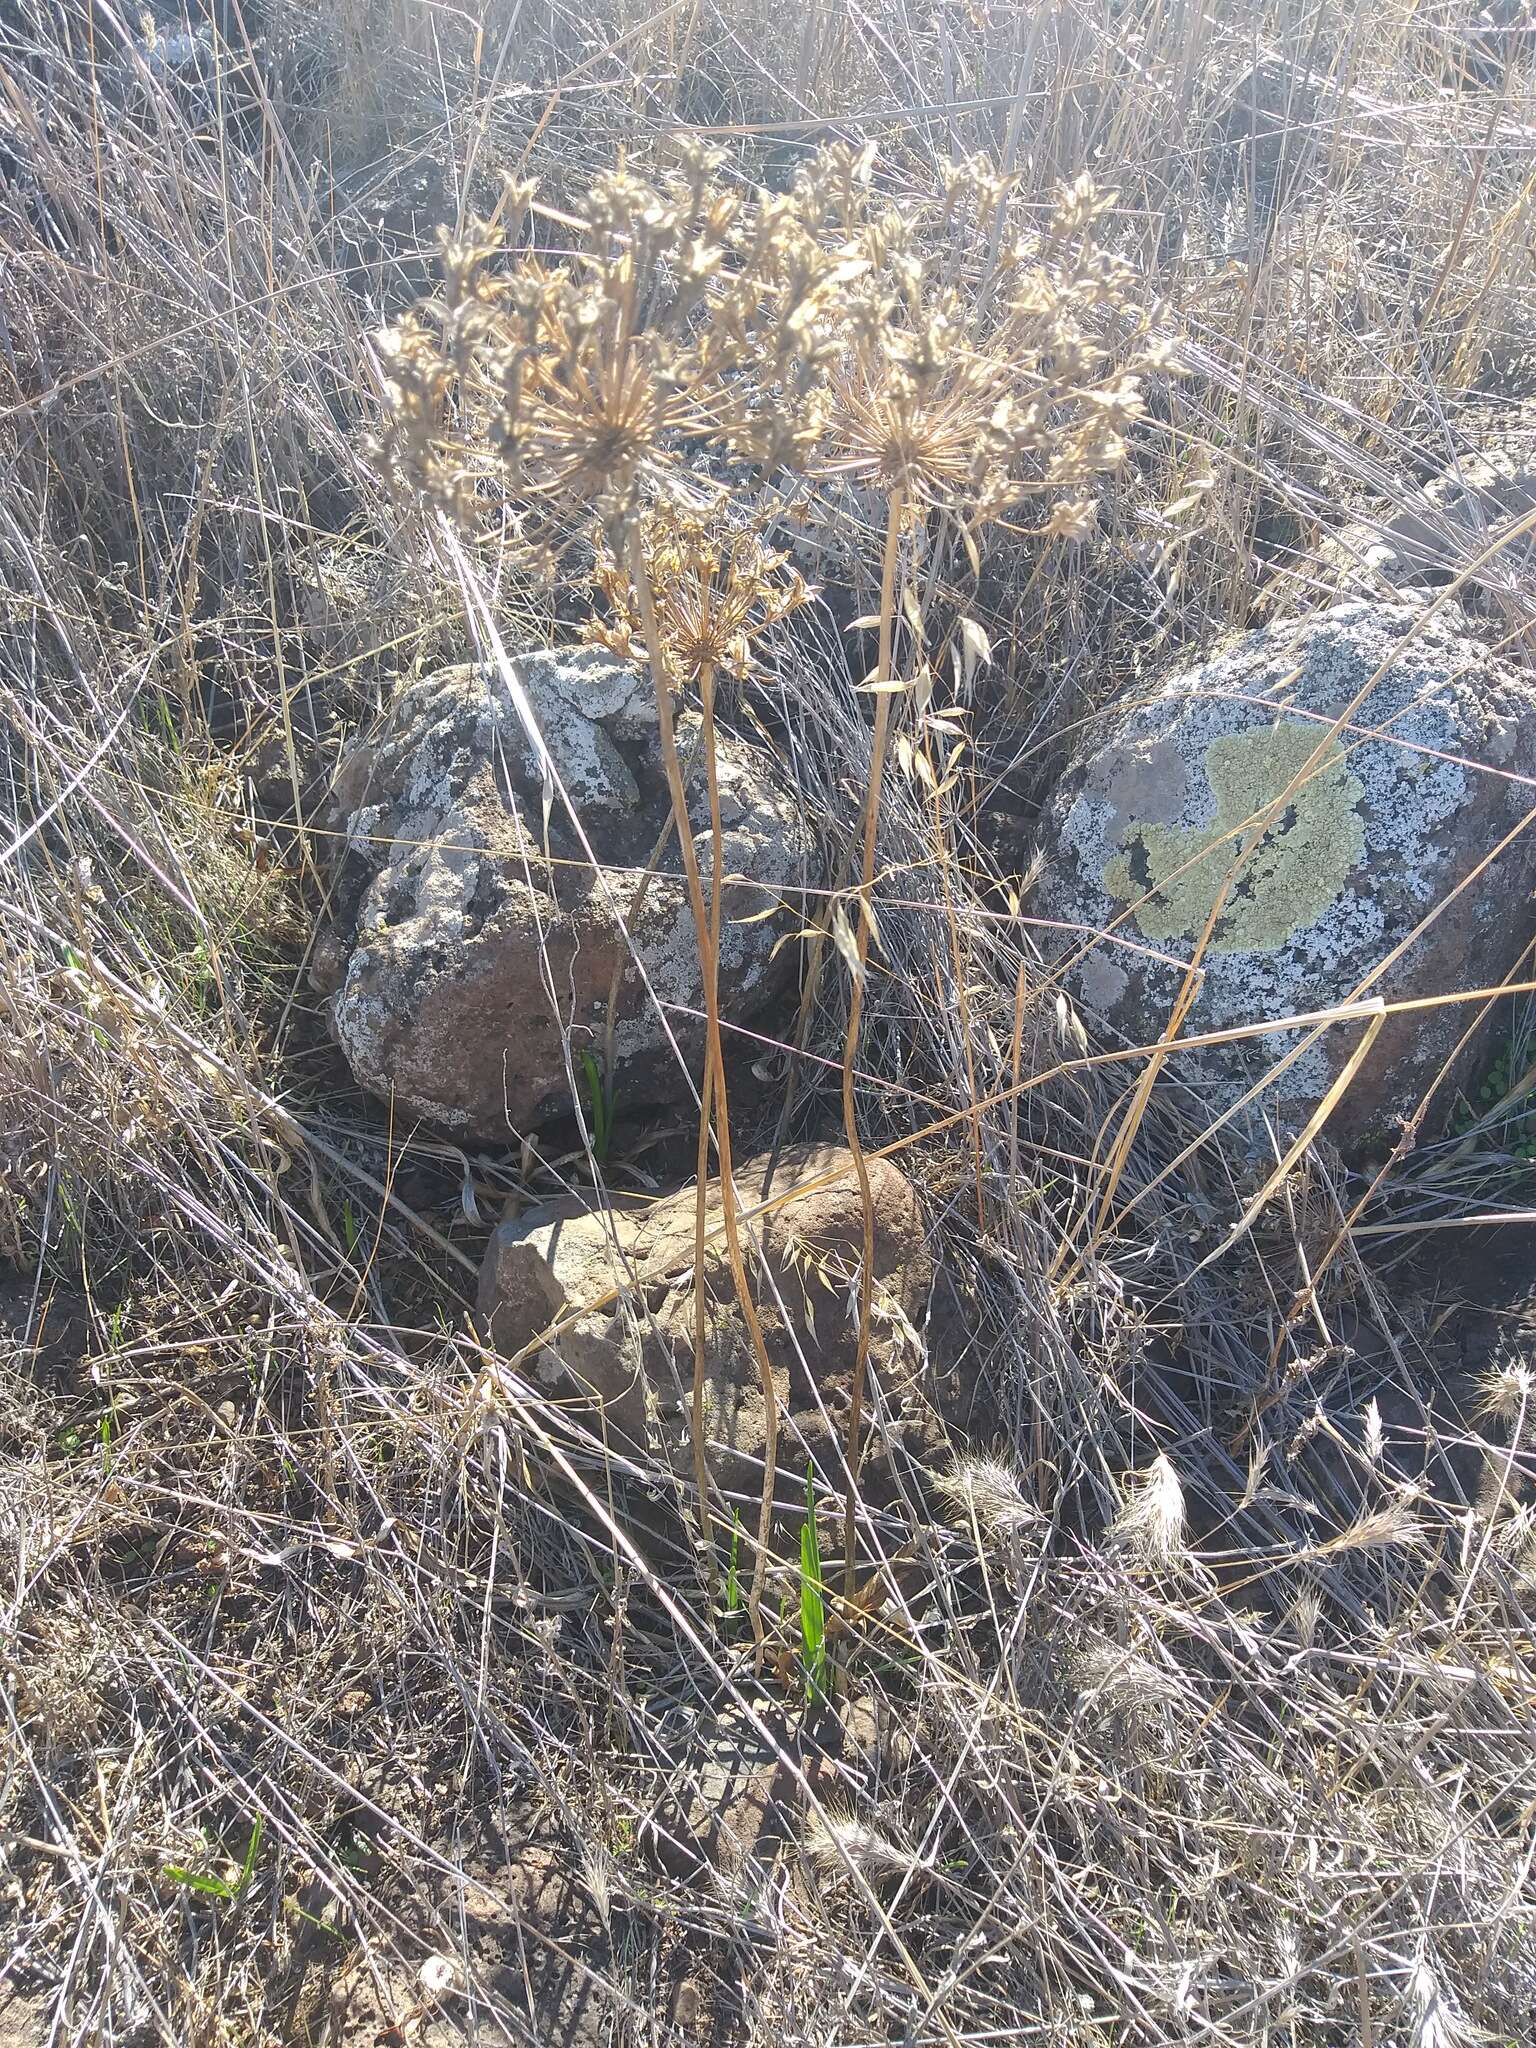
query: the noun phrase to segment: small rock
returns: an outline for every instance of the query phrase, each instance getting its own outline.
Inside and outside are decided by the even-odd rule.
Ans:
[[[457,1988],[462,1981],[462,1970],[455,1960],[445,1955],[433,1954],[420,1965],[418,1980],[423,1996],[430,2001],[441,2000]]]
[[[573,1111],[573,1090],[584,1093],[581,1054],[605,1055],[608,997],[618,975],[610,1094],[616,1108],[673,1102],[688,1091],[665,1025],[695,1068],[701,1059],[703,995],[691,914],[673,837],[637,910],[641,879],[670,812],[649,678],[594,649],[515,655],[513,666],[601,870],[597,873],[559,798],[546,790],[540,762],[502,678],[488,666],[452,667],[407,690],[373,733],[344,758],[335,783],[334,945],[324,949],[340,961],[331,1026],[360,1083],[395,1102],[397,1111],[475,1140],[502,1141]],[[720,966],[721,1014],[737,1023],[759,1015],[787,990],[797,970],[793,948],[774,949],[787,923],[774,907],[803,884],[811,845],[803,816],[764,758],[722,731],[717,748],[726,874],[752,878],[726,886]],[[711,860],[702,774],[691,793],[706,891]],[[665,1014],[665,1022],[630,953],[626,924]],[[680,745],[686,754],[690,726],[680,717]]]
[[[732,1706],[693,1731],[680,1757],[676,1789],[645,1827],[641,1843],[672,1876],[689,1877],[706,1868],[731,1878],[755,1863],[766,1863],[803,1834],[811,1802],[842,1810],[873,1794],[888,1759],[873,1731],[876,1715],[872,1703],[857,1699],[795,1712]]]
[[[1453,900],[1452,892],[1531,808],[1531,790],[1495,770],[1528,771],[1536,732],[1536,687],[1477,640],[1462,613],[1351,603],[1303,625],[1260,630],[1116,716],[1071,765],[1051,807],[1041,899],[1046,916],[1096,932],[1114,924],[1125,945],[1101,938],[1073,970],[1082,1005],[1132,1043],[1153,1043],[1165,1028],[1181,976],[1172,963],[1189,959],[1237,849],[1231,832],[1279,795],[1321,742],[1328,751],[1247,862],[1216,923],[1185,1037],[1323,1008],[1342,1001],[1391,958],[1369,992],[1391,1000],[1494,985],[1510,970],[1528,934],[1536,832],[1526,834]],[[1392,1016],[1327,1125],[1331,1139],[1360,1156],[1391,1144],[1473,1019],[1465,1005]],[[1202,1108],[1227,1109],[1301,1039],[1284,1031],[1176,1057],[1167,1072],[1198,1091]],[[1266,1090],[1261,1107],[1292,1135],[1308,1121],[1358,1042],[1361,1024],[1333,1025]],[[1329,741],[1328,724],[1383,667],[1342,742]],[[1392,957],[1432,909],[1450,906],[1401,956]],[[1453,1098],[1447,1084],[1436,1099],[1442,1116]],[[1257,1122],[1243,1132],[1263,1152]]]
[[[570,1197],[503,1224],[491,1238],[480,1277],[479,1308],[488,1342],[506,1357],[522,1351],[561,1317],[574,1317],[555,1339],[541,1345],[523,1369],[570,1412],[583,1414],[615,1449],[665,1459],[682,1475],[690,1474],[695,1192],[688,1188],[654,1202],[612,1204],[603,1212]],[[851,1154],[841,1147],[797,1147],[782,1153],[771,1192],[809,1189],[755,1226],[763,1255],[754,1273],[756,1302],[775,1379],[781,1422],[779,1469],[784,1498],[802,1500],[806,1457],[842,1435],[857,1346],[856,1291],[863,1250],[862,1208]],[[718,1190],[710,1188],[705,1280],[709,1311],[706,1408],[712,1474],[751,1522],[766,1442],[764,1404],[758,1365],[742,1319],[721,1237]],[[925,1427],[926,1402],[914,1382],[919,1363],[902,1337],[923,1311],[932,1275],[916,1192],[892,1161],[869,1161],[875,1216],[876,1337],[870,1358],[893,1401],[909,1395],[914,1430]],[[736,1183],[743,1205],[760,1201],[765,1161],[737,1164]]]
[[[1378,517],[1357,516],[1328,537],[1318,553],[1325,580],[1341,590],[1389,596],[1447,584],[1481,558],[1503,534],[1536,511],[1536,416],[1527,411],[1498,443],[1466,455],[1427,485],[1407,493]],[[1511,541],[1477,571],[1468,600],[1530,582],[1536,557],[1536,534],[1528,532]]]

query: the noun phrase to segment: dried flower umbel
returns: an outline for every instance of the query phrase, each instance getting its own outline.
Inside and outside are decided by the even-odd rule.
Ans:
[[[775,1397],[738,1238],[714,970],[719,925],[695,861],[670,700],[681,685],[698,688],[711,718],[715,677],[744,670],[755,628],[804,596],[764,540],[721,542],[706,516],[771,479],[780,490],[855,480],[881,493],[885,509],[869,783],[858,832],[852,990],[843,1064],[844,1123],[861,1181],[865,1223],[859,1350],[850,1401],[845,1576],[853,1584],[855,1497],[872,1307],[873,1204],[859,1142],[853,1084],[869,951],[882,779],[901,683],[897,653],[905,558],[933,526],[955,532],[978,567],[976,535],[988,521],[1035,506],[1023,527],[1045,544],[1082,537],[1094,520],[1093,481],[1119,466],[1140,401],[1138,375],[1164,358],[1150,342],[1130,271],[1093,238],[1110,202],[1085,179],[1066,189],[1043,231],[1015,216],[1011,181],[983,162],[949,167],[931,201],[882,194],[872,149],[832,148],[810,162],[788,194],[751,193],[725,182],[719,157],[688,141],[668,172],[645,180],[621,164],[587,195],[576,248],[555,252],[521,246],[524,229],[545,222],[528,186],[509,186],[498,228],[446,249],[443,292],[385,341],[392,416],[382,453],[392,473],[472,532],[484,524],[546,574],[597,526],[609,635],[650,662],[663,752],[704,975],[708,1016],[700,1183],[712,1128],[721,1168],[723,1230],[770,1411]],[[768,1460],[749,1612],[757,1635],[774,1473]],[[850,915],[835,893],[828,915],[846,932]]]
[[[382,453],[398,477],[469,524],[511,506],[522,548],[539,563],[557,558],[597,519],[619,559],[629,525],[657,498],[680,492],[696,504],[762,478],[856,478],[901,501],[909,529],[933,510],[959,516],[968,531],[1037,499],[1039,534],[1081,534],[1091,517],[1090,483],[1122,462],[1125,430],[1140,411],[1139,376],[1167,359],[1149,338],[1132,271],[1091,237],[1112,201],[1084,179],[1062,192],[1055,219],[1040,233],[1012,218],[1010,183],[985,164],[953,165],[930,205],[881,198],[872,149],[833,148],[811,161],[789,194],[746,193],[722,182],[720,157],[690,141],[671,172],[650,182],[619,168],[591,188],[577,248],[553,253],[518,246],[526,224],[540,222],[531,186],[510,185],[497,227],[445,248],[443,292],[386,336],[382,350],[393,410]]]
[[[753,669],[755,641],[809,600],[811,590],[785,554],[766,545],[762,520],[701,514],[662,498],[640,519],[640,547],[654,598],[668,673],[674,684],[697,690],[702,699],[721,676],[743,681]],[[588,636],[625,659],[648,659],[638,599],[626,565],[602,547],[592,581],[605,609],[588,628]]]

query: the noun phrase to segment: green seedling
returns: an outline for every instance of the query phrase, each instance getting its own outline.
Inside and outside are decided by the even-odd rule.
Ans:
[[[344,1947],[348,1945],[351,1939],[346,1933],[294,1903],[291,1909],[298,1919],[328,1939]]]
[[[740,1576],[740,1551],[742,1526],[739,1510],[733,1507],[730,1547],[725,1586],[725,1604],[727,1613],[733,1615],[740,1611],[741,1599]]]
[[[801,1536],[800,1604],[801,1656],[808,1701],[826,1696],[828,1663],[826,1644],[826,1616],[822,1567],[817,1529],[812,1468],[808,1464],[806,1480],[806,1516]]]
[[[1490,1064],[1478,1085],[1472,1102],[1463,1098],[1451,1125],[1456,1136],[1465,1136],[1509,1095],[1516,1082],[1511,1047],[1505,1046]],[[1536,1162],[1536,1102],[1529,1087],[1504,1105],[1501,1149],[1516,1159]],[[1490,1130],[1483,1142],[1494,1142],[1494,1133]]]
[[[605,1163],[608,1157],[612,1134],[612,1108],[611,1095],[598,1060],[590,1050],[582,1050],[578,1062],[586,1090],[593,1155],[599,1164]]]
[[[227,1903],[235,1903],[242,1897],[250,1882],[264,1831],[264,1823],[259,1815],[253,1823],[251,1834],[239,1875],[233,1882],[209,1873],[194,1871],[178,1865],[164,1865],[163,1875],[183,1887]]]
[[[55,1456],[72,1457],[95,1442],[101,1446],[105,1465],[110,1470],[112,1445],[117,1433],[115,1409],[110,1405],[98,1415],[86,1421],[65,1425],[55,1432],[51,1441]]]
[[[192,1007],[201,1016],[207,1016],[211,1010],[218,986],[210,952],[206,941],[199,940],[193,948],[185,970],[184,981]]]

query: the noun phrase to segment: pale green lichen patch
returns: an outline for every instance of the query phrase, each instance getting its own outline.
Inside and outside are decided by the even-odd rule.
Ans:
[[[1102,872],[1103,887],[1116,901],[1136,904],[1135,921],[1147,939],[1160,944],[1198,940],[1242,841],[1244,825],[1272,803],[1317,750],[1319,726],[1292,720],[1219,737],[1205,751],[1204,768],[1215,810],[1208,824],[1192,828],[1145,822],[1133,825]],[[1211,952],[1274,951],[1323,914],[1342,892],[1364,855],[1365,827],[1358,806],[1366,791],[1336,744],[1287,801],[1282,814],[1243,864],[1216,923]]]

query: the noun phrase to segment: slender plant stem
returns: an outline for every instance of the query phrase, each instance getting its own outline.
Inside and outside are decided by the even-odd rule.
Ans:
[[[761,1603],[768,1559],[777,1459],[777,1391],[743,1257],[731,1169],[728,1111],[719,1025],[717,966],[711,940],[711,917],[705,902],[677,748],[666,662],[657,620],[655,600],[637,531],[628,543],[628,559],[652,671],[664,763],[693,918],[706,998],[706,1062],[714,1073],[713,1106],[719,1158],[722,1220],[734,1285],[759,1369],[764,1402],[764,1474],[757,1547],[747,1608],[759,1662],[764,1649]],[[702,1289],[705,1275],[695,1270],[695,1289]],[[714,769],[711,751],[708,770],[713,783]]]
[[[629,964],[627,954],[621,950],[616,959],[610,982],[606,1006],[603,1045],[604,1076],[610,1083],[615,1072],[617,1026],[624,969]],[[626,923],[634,932],[674,826],[670,815],[655,841],[625,913]],[[685,788],[692,773],[703,738],[702,731],[695,739],[682,766],[682,780]],[[710,1070],[706,1063],[704,1080],[707,1087]],[[707,1110],[702,1120],[708,1130]]]
[[[715,1062],[707,1047],[702,1077],[696,1164],[696,1199],[694,1245],[693,1364],[691,1399],[691,1436],[693,1467],[699,1498],[700,1524],[706,1562],[706,1579],[714,1586],[713,1523],[707,1450],[705,1405],[708,1332],[707,1296],[704,1283],[708,1221],[708,1188],[711,1160],[710,1138],[715,1106]]]
[[[942,892],[951,959],[951,968],[969,1098],[974,1102],[980,1098],[972,1040],[968,971],[951,881],[957,862],[946,829],[943,796],[939,787],[939,774],[935,769],[932,801],[935,862]],[[977,1112],[971,1130],[975,1196],[979,1231],[987,1231],[981,1113]]]
[[[876,695],[870,778],[863,816],[860,910],[856,934],[858,970],[854,976],[842,1066],[842,1100],[846,1140],[854,1161],[863,1215],[863,1253],[860,1277],[857,1346],[851,1386],[846,1449],[848,1484],[844,1522],[844,1594],[850,1599],[856,1589],[856,1520],[862,1441],[862,1414],[873,1314],[874,1208],[868,1169],[859,1140],[855,1094],[855,1066],[862,1021],[862,1005],[872,927],[872,903],[880,799],[889,732],[891,691],[882,688]],[[892,682],[896,587],[904,497],[899,485],[889,496],[882,572],[876,680],[883,685]]]
[[[712,1519],[706,1437],[705,1399],[708,1333],[708,1308],[705,1284],[711,1124],[718,1100],[721,1123],[727,1120],[722,1074],[718,1098],[716,1093],[717,1071],[712,1040],[708,1047],[702,1081],[697,1153],[696,1188],[693,1327],[694,1351],[691,1408],[692,1450],[707,1573],[713,1585]],[[700,689],[703,717],[701,739],[706,762],[711,832],[711,889],[709,903],[709,944],[700,957],[704,975],[706,1016],[718,1017],[718,968],[721,916],[722,844],[715,745],[715,680],[713,666],[706,663],[700,671]],[[729,1156],[728,1131],[724,1148],[720,1148],[723,1181]]]

